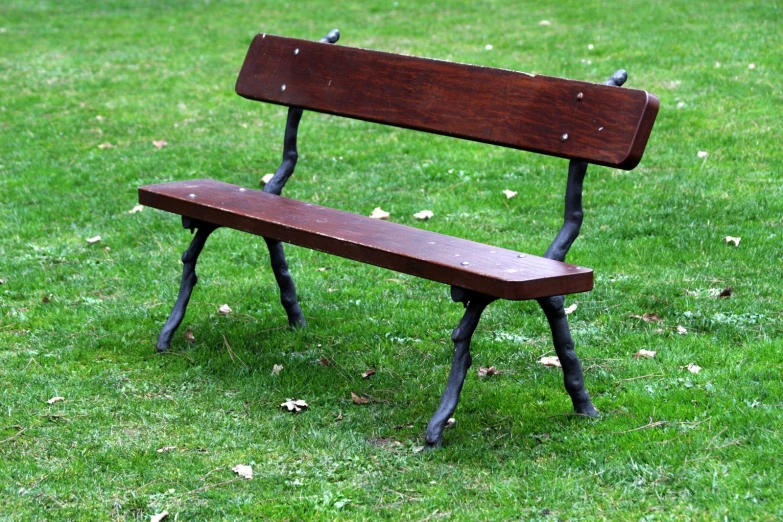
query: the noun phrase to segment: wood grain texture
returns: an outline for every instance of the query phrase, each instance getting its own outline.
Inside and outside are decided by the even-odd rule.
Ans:
[[[456,137],[630,170],[641,161],[658,109],[659,100],[645,91],[528,74],[519,72],[394,54],[269,35],[259,34],[252,42],[236,84],[236,92],[246,98]]]
[[[350,213],[244,188],[218,181],[205,179],[139,187],[139,200],[141,204],[189,217],[409,274],[511,300],[520,300],[588,291],[593,287],[593,270],[531,255],[519,256],[520,252],[496,247],[390,222],[376,220]]]

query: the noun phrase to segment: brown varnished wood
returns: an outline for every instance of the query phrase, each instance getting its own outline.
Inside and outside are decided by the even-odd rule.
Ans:
[[[501,298],[519,300],[588,291],[593,287],[593,270],[531,255],[519,256],[520,252],[496,247],[391,222],[376,220],[346,212],[244,188],[214,180],[204,179],[139,187],[139,200],[141,204],[215,224],[313,249]]]
[[[519,72],[395,54],[261,34],[252,41],[236,84],[236,92],[246,98],[451,136],[630,170],[640,162],[659,107],[658,98],[644,91],[527,74]]]

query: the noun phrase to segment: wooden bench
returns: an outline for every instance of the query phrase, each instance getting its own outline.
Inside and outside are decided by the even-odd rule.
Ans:
[[[471,359],[468,347],[484,307],[498,299],[521,300],[536,299],[547,317],[564,374],[565,385],[578,415],[597,416],[584,385],[581,365],[575,353],[564,308],[564,294],[588,291],[594,286],[592,270],[563,262],[582,222],[582,183],[589,163],[632,170],[641,159],[658,110],[658,99],[644,91],[618,88],[626,79],[625,71],[619,71],[603,85],[333,45],[340,35],[334,30],[318,43],[260,33],[252,42],[236,84],[236,92],[244,98],[289,106],[281,166],[262,192],[208,179],[144,186],[139,189],[139,203],[181,215],[184,226],[197,233],[182,258],[184,268],[178,299],[157,343],[158,350],[165,351],[182,320],[196,280],[195,265],[208,236],[218,227],[228,227],[264,237],[290,326],[303,326],[305,322],[283,251],[283,241],[451,285],[452,300],[463,303],[467,311],[452,335],[455,348],[446,390],[425,434],[428,447],[440,444],[445,423],[454,412]],[[540,257],[324,207],[279,196],[297,162],[296,133],[304,109],[519,149],[569,159],[563,226],[544,256]]]

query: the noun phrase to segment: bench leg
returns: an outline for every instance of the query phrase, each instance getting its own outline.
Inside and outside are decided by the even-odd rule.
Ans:
[[[189,247],[182,256],[183,272],[179,293],[172,311],[159,336],[157,343],[157,351],[162,352],[168,349],[173,335],[182,322],[194,287],[198,280],[195,270],[197,260],[210,234],[219,227],[213,224],[192,220],[183,216],[182,220],[184,228],[197,229],[196,234]]]
[[[298,328],[306,326],[306,322],[298,302],[295,286],[285,257],[283,245],[281,241],[264,238],[270,253],[270,259],[272,268],[278,285],[280,289],[280,297],[281,303],[285,310],[288,318],[289,325],[293,328]]]
[[[443,394],[438,408],[428,424],[425,439],[428,449],[441,446],[443,431],[448,420],[456,409],[467,372],[473,362],[470,353],[470,345],[472,336],[478,324],[483,310],[495,299],[485,296],[473,295],[471,300],[467,304],[467,308],[457,328],[452,331],[452,340],[454,344],[454,351],[452,365],[446,388]]]
[[[564,309],[564,296],[555,296],[547,298],[538,299],[539,304],[546,316],[550,326],[556,353],[560,361],[563,372],[565,387],[572,400],[574,408],[577,414],[594,417],[598,415],[597,411],[593,405],[585,388],[581,364],[574,350],[574,343],[570,333],[568,322]]]

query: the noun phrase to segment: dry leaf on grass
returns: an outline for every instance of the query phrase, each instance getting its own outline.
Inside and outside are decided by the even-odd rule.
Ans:
[[[280,405],[281,408],[286,408],[289,412],[298,413],[308,408],[308,404],[304,400],[296,399],[289,399]]]
[[[329,359],[325,357],[321,357],[319,361],[322,366],[332,366],[333,364],[333,362]]]
[[[361,405],[366,404],[370,402],[370,399],[366,397],[361,397],[352,392],[351,393],[352,400],[354,404]]]
[[[187,343],[191,344],[195,342],[195,338],[192,329],[188,328],[183,335],[183,336]]]
[[[506,189],[502,191],[507,198],[507,199],[511,199],[517,196],[518,192],[513,191]]]
[[[578,307],[578,305],[577,303],[573,303],[573,304],[569,306],[564,309],[566,315],[569,315],[576,311]]]
[[[227,315],[232,313],[232,309],[226,304],[224,304],[219,307],[218,313],[220,314]]]
[[[546,20],[542,20],[537,24],[540,26],[550,26],[552,25],[550,21]]]
[[[271,173],[264,175],[261,179],[261,184],[265,185],[267,184],[273,179],[274,175],[273,173]]]
[[[719,293],[717,297],[720,298],[727,298],[732,296],[733,292],[733,288],[730,286],[725,288]]]
[[[372,368],[367,370],[362,373],[362,378],[366,379],[375,374],[376,372],[376,370]]]
[[[645,313],[641,316],[633,314],[630,316],[631,318],[640,319],[644,321],[650,323],[663,321],[662,320],[655,311],[652,313]]]
[[[156,450],[157,453],[166,453],[174,450],[178,448],[175,446],[165,446]]]
[[[279,375],[281,371],[282,371],[284,367],[283,365],[275,364],[274,366],[273,364],[272,375]]]
[[[152,143],[156,148],[160,149],[168,145],[169,144],[165,141],[167,140],[153,140]]]
[[[740,243],[741,239],[741,237],[737,237],[727,236],[722,239],[726,243],[733,243],[735,247],[738,247]]]
[[[100,144],[98,146],[99,149],[104,149],[115,148],[115,145],[112,144],[108,142]]]
[[[143,211],[144,207],[143,205],[136,205],[129,211],[127,212],[130,214],[138,213]]]
[[[253,478],[253,471],[251,466],[239,464],[231,468],[235,473],[244,478],[249,480]]]
[[[538,361],[545,366],[550,367],[556,367],[560,368],[562,367],[558,357],[556,356],[550,356],[546,357],[543,357]]]
[[[477,371],[479,377],[489,377],[495,375],[497,375],[499,372],[496,366],[489,366],[487,367],[480,367]]]
[[[633,355],[636,358],[653,358],[656,356],[657,352],[655,351],[651,351],[643,349],[641,349]]]
[[[86,240],[89,244],[93,244],[98,242],[101,241],[101,236],[99,235],[92,237],[86,239]]]
[[[65,401],[66,400],[64,397],[60,396],[56,396],[51,398],[47,401],[50,405],[61,401]]]
[[[324,272],[328,269],[324,267],[319,267],[321,268],[317,268],[316,271],[320,272]]]
[[[434,213],[432,211],[428,210],[423,210],[419,212],[412,215],[416,219],[423,220],[427,220],[433,217],[434,217]]]
[[[0,285],[6,284],[7,280],[6,282],[6,279],[0,279]]]
[[[377,207],[371,212],[372,213],[368,216],[373,219],[388,220],[389,216],[390,218],[390,213],[383,210],[379,207]]]
[[[697,157],[700,158],[706,158],[709,156],[709,152],[705,151],[698,151],[697,153]]]
[[[150,522],[160,522],[167,518],[169,515],[168,511],[164,511],[162,512],[154,515],[150,517]]]
[[[688,330],[682,326],[678,324],[677,329],[677,333],[681,335],[684,335],[688,333]]]
[[[687,370],[692,373],[697,374],[701,371],[701,367],[693,363],[689,363],[686,367]]]
[[[341,412],[339,412],[338,415],[335,420],[337,421],[341,421],[343,420],[343,416]]]
[[[423,446],[416,446],[418,447],[414,447],[412,450],[413,453],[420,453],[424,451],[425,447]]]

